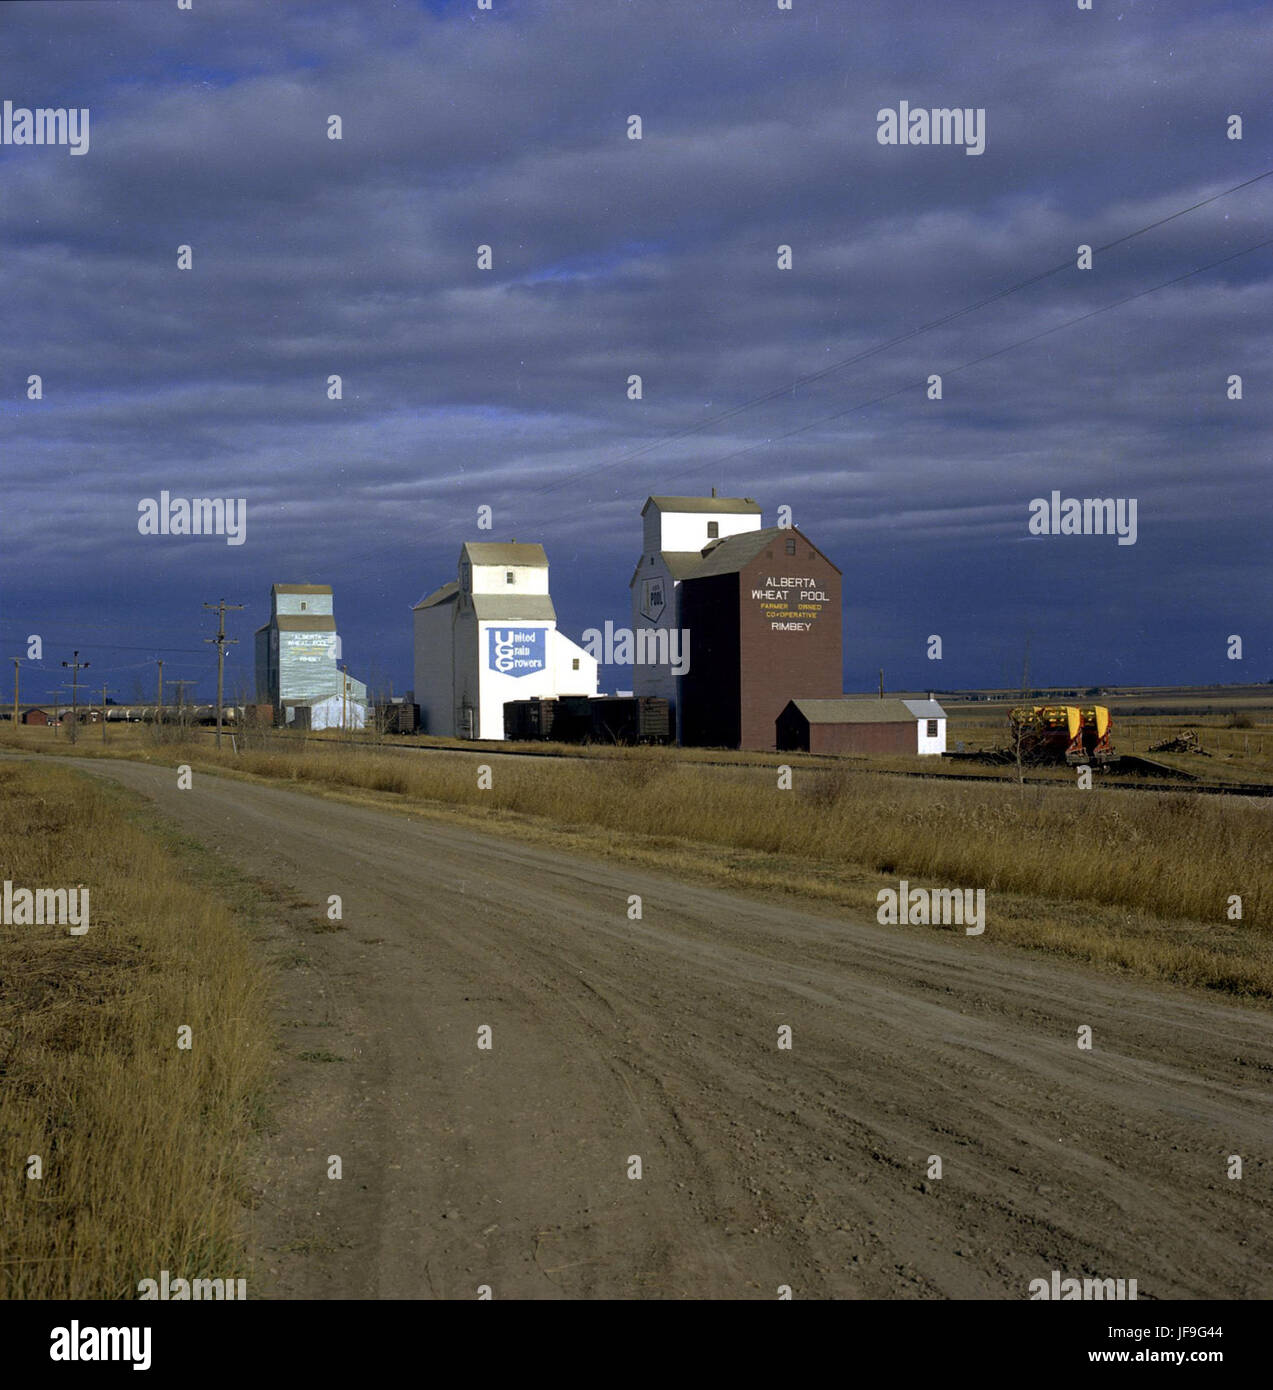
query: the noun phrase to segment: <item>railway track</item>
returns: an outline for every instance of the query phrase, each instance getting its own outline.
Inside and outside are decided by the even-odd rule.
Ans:
[[[1108,788],[1161,794],[1177,792],[1191,794],[1273,798],[1273,783],[1207,783],[1171,779],[1165,776],[1155,781],[1126,780],[1098,771],[1098,785]],[[489,744],[467,748],[421,744],[390,743],[380,744],[367,739],[351,739],[337,746],[354,746],[382,752],[396,750],[419,754],[427,753],[565,760],[591,760],[588,754],[558,752],[550,749],[508,749]],[[999,786],[1016,784],[1015,777],[952,772],[927,772],[873,767],[868,762],[836,757],[815,758],[805,755],[802,767],[825,771],[847,767],[884,776],[930,781],[976,783]],[[698,766],[751,769],[774,769],[775,763],[749,760],[721,761],[707,757],[683,756],[682,762]],[[1027,775],[1023,779],[1024,786],[1061,787],[1069,784],[1054,778]],[[295,745],[297,736],[285,733],[256,731],[252,737]],[[316,740],[331,746],[332,740]]]

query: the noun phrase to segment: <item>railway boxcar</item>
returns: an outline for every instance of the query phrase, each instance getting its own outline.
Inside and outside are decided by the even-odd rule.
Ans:
[[[590,701],[590,723],[589,736],[591,741],[630,744],[668,741],[670,737],[670,721],[669,702],[662,697],[644,696],[597,697]]]
[[[504,711],[505,739],[525,741],[546,740],[569,743],[620,743],[667,742],[671,735],[670,703],[661,697],[637,696],[590,697],[581,695],[505,702]]]

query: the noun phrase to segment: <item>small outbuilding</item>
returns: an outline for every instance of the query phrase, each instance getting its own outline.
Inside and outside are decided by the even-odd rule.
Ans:
[[[26,725],[32,725],[47,726],[50,721],[46,710],[36,707],[32,707],[24,710],[21,715],[21,722]]]
[[[285,727],[316,732],[328,729],[363,730],[367,723],[367,706],[351,692],[347,695],[335,694],[308,699],[285,699],[282,704]]]
[[[80,705],[76,707],[63,709],[58,718],[57,722],[61,724],[68,724],[76,723],[85,724],[98,723],[101,719],[101,712],[99,707],[90,705]]]
[[[947,751],[947,716],[945,710],[931,697],[925,700],[902,700],[916,719],[918,727],[917,752],[921,755],[941,755]]]
[[[826,754],[931,754],[945,752],[946,714],[936,702],[894,699],[840,698],[836,699],[797,699],[789,701],[775,720],[777,748],[782,751],[803,751]]]

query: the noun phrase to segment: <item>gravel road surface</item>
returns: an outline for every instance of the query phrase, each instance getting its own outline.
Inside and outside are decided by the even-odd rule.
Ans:
[[[1273,1295],[1268,1145],[1273,1128],[1273,1018],[1251,1008],[1122,980],[954,933],[886,927],[695,885],[602,859],[565,854],[435,821],[196,772],[193,790],[177,790],[175,771],[126,762],[79,762],[74,766],[141,792],[180,829],[279,892],[262,895],[268,950],[279,962],[283,1046],[274,1117],[253,1182],[258,1259],[251,1296],[467,1298],[487,1284],[496,1298],[776,1297],[785,1284],[796,1298],[1026,1298],[1030,1279],[1061,1273],[1137,1280],[1139,1297],[1267,1298]],[[343,899],[343,930],[314,932],[332,893]],[[1241,1181],[1225,1176],[1230,1154],[1245,1162]],[[1092,1050],[1077,1047],[1079,1026],[1092,1027]],[[642,919],[629,920],[629,895],[641,895]],[[329,1155],[340,1155],[344,1176],[328,1179]]]

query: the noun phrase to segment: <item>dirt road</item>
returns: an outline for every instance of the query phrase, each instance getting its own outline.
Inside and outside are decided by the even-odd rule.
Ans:
[[[174,772],[131,763],[77,764],[146,794],[185,832],[284,893],[266,902],[282,989],[286,1048],[275,1119],[257,1180],[260,1259],[251,1297],[473,1297],[487,1284],[495,1297],[777,1297],[780,1285],[806,1297],[1027,1297],[1029,1280],[1051,1274],[1137,1279],[1140,1298],[1273,1296],[1268,1146],[1273,1120],[1273,1019],[1261,1012],[1105,977],[1000,947],[991,939],[848,922],[429,821],[197,773],[193,790],[178,791]],[[343,898],[343,931],[314,932],[331,893]],[[1225,1176],[1230,1154],[1245,1162],[1241,1181]],[[1077,1048],[1079,1026],[1093,1028],[1092,1051]],[[341,1156],[343,1177],[328,1179],[329,1155]],[[628,919],[631,894],[642,897],[642,920]],[[780,1026],[792,1028],[791,1050],[778,1048]],[[942,1177],[928,1176],[929,1155],[941,1156]],[[478,1049],[480,1027],[491,1028],[492,1049]]]

